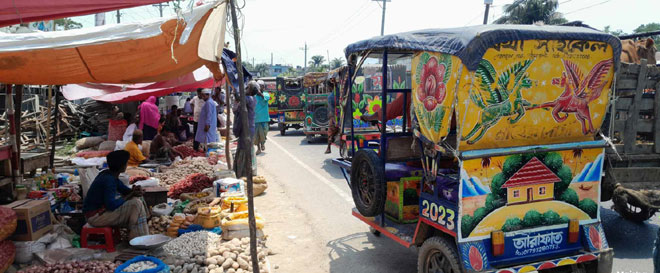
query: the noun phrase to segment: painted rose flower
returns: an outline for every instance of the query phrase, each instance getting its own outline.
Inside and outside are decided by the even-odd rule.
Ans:
[[[421,77],[420,76],[421,81],[417,89],[417,99],[421,101],[424,105],[424,108],[428,111],[434,110],[438,104],[441,104],[446,96],[446,87],[444,81],[444,77],[446,70],[445,64],[439,63],[436,57],[431,57],[426,64],[423,65]]]
[[[296,107],[300,105],[300,98],[296,97],[297,96],[293,96],[289,98],[288,102],[289,106],[294,107]]]

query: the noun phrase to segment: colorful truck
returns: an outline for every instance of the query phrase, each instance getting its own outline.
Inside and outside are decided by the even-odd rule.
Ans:
[[[315,135],[326,135],[329,123],[328,106],[328,95],[334,91],[334,85],[331,86],[329,81],[327,72],[309,72],[303,78],[303,83],[306,101],[305,104],[305,113],[306,115],[304,123],[303,131],[306,136],[306,139],[309,144]]]
[[[334,159],[333,163],[340,167],[351,189],[355,205],[352,214],[370,226],[373,233],[384,235],[406,247],[419,246],[417,272],[525,272],[554,270],[564,272],[611,272],[613,253],[607,242],[600,217],[601,181],[607,142],[599,133],[611,98],[615,72],[621,51],[621,42],[615,37],[589,28],[560,26],[504,25],[487,25],[450,29],[430,29],[377,37],[351,44],[345,49],[349,67],[347,90],[349,98],[361,88],[355,74],[364,64],[403,65],[410,74],[410,86],[395,85],[386,70],[382,72],[380,97],[396,96],[396,100],[385,104],[377,112],[381,125],[397,114],[403,115],[400,130],[379,126],[379,137],[348,147],[350,156]],[[356,135],[352,126],[350,135]]]
[[[278,128],[281,135],[285,135],[287,129],[292,127],[296,129],[301,129],[305,118],[305,97],[303,85],[303,77],[293,78],[276,77],[277,90],[278,110]]]

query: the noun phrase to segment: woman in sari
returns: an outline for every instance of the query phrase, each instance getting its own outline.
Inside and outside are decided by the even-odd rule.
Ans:
[[[160,114],[157,106],[155,105],[156,99],[154,96],[150,96],[147,100],[140,105],[140,120],[139,127],[143,132],[144,136],[144,140],[152,140],[158,132],[159,122],[160,118]]]

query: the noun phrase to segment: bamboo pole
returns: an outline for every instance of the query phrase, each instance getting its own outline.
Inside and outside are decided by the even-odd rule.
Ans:
[[[252,148],[252,142],[248,135],[249,128],[248,124],[246,98],[244,83],[242,61],[241,57],[240,36],[240,32],[237,21],[235,0],[230,0],[232,23],[237,57],[236,60],[238,74],[240,101],[241,127],[242,125],[241,135],[238,149],[243,149],[250,155],[243,157],[248,159],[245,165],[247,176],[248,214],[248,218],[250,239],[250,252],[252,263],[253,272],[259,273],[260,271],[257,253],[256,228],[254,205],[253,178],[252,177],[252,158],[250,152]]]
[[[230,139],[231,133],[230,129],[231,121],[231,103],[230,88],[229,79],[225,74],[225,92],[226,92],[225,96],[226,104],[225,108],[227,113],[226,115],[225,142],[225,157],[227,164],[229,170],[232,170],[232,158],[230,144]],[[227,70],[225,67],[225,73]]]
[[[59,85],[55,91],[55,108],[54,119],[56,123],[57,127],[57,132],[53,133],[52,135],[51,148],[49,161],[49,165],[51,169],[54,168],[54,160],[55,152],[57,137],[60,132],[59,124],[58,119],[60,99],[59,92],[59,87],[60,89]]]

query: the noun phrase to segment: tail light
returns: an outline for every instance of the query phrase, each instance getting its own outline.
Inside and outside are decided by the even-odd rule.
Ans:
[[[578,241],[579,233],[579,220],[575,219],[571,219],[569,222],[569,243],[574,243]]]
[[[494,231],[491,233],[492,251],[494,256],[499,256],[503,254],[504,254],[504,235],[503,231]]]

